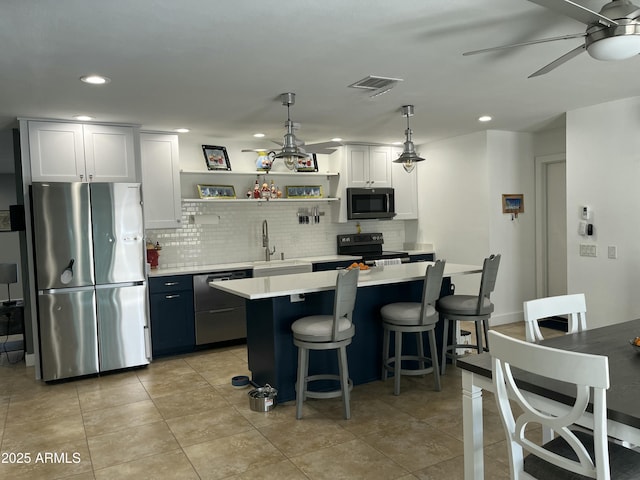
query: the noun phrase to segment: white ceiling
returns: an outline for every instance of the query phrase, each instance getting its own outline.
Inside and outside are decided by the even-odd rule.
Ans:
[[[11,125],[18,116],[70,119],[80,113],[96,116],[96,121],[134,123],[152,131],[188,127],[192,134],[259,146],[252,134],[259,131],[272,138],[282,138],[286,110],[279,101],[279,93],[290,91],[298,94],[290,116],[302,126],[297,135],[308,143],[326,141],[338,135],[348,141],[401,141],[406,123],[399,110],[403,104],[415,104],[415,116],[410,120],[417,144],[485,129],[538,130],[556,121],[568,110],[640,94],[640,57],[618,62],[598,62],[585,53],[544,76],[527,80],[527,76],[581,43],[576,39],[511,49],[497,53],[462,57],[464,51],[584,31],[584,25],[524,0],[179,0],[3,0],[0,9],[0,129]],[[405,79],[391,91],[372,100],[367,93],[346,86],[370,74]],[[91,73],[105,74],[113,81],[101,88],[81,83],[78,77]],[[479,115],[490,114],[495,118],[489,126],[476,122]],[[605,1],[577,0],[597,11]]]

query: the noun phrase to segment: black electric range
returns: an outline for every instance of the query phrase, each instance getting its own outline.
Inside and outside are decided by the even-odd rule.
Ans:
[[[337,237],[337,253],[340,255],[345,255],[362,256],[363,260],[365,264],[373,264],[375,260],[396,259],[400,259],[402,263],[406,263],[410,261],[408,252],[386,251],[382,250],[384,241],[382,233],[361,233],[359,234],[339,234]]]

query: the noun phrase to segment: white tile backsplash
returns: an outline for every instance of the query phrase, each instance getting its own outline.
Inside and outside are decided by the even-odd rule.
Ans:
[[[162,248],[159,259],[159,268],[165,268],[262,260],[266,252],[262,245],[262,222],[267,219],[271,247],[277,247],[273,258],[279,259],[282,253],[288,258],[329,255],[336,254],[336,236],[341,233],[357,233],[357,222],[335,223],[337,216],[337,205],[326,202],[295,203],[274,201],[268,202],[218,203],[214,200],[210,202],[182,202],[182,227],[175,229],[146,230],[147,239],[154,243],[159,242]],[[385,240],[384,250],[402,250],[405,238],[404,221],[360,221],[362,232],[383,232]],[[298,224],[298,209],[311,209],[316,206],[324,213],[318,224]],[[205,215],[206,223],[197,223],[200,215]],[[210,220],[213,216],[220,217],[216,224]]]

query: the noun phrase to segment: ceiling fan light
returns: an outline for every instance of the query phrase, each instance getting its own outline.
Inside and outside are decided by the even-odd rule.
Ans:
[[[620,60],[630,58],[640,53],[640,35],[623,35],[625,36],[606,37],[594,42],[587,46],[587,50],[590,56],[599,60]]]

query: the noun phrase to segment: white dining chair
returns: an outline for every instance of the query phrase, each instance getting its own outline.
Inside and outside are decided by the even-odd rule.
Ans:
[[[576,479],[580,475],[601,480],[615,479],[620,480],[637,478],[640,471],[640,453],[608,441],[607,434],[607,424],[606,391],[609,387],[609,374],[608,357],[562,350],[515,339],[494,331],[490,331],[492,366],[492,379],[499,411],[507,439],[511,479],[516,480],[536,478],[541,479]],[[564,410],[549,414],[537,409],[539,398],[533,403],[530,393],[519,388],[512,374],[512,368],[569,384],[575,386],[576,397],[575,402]],[[550,442],[539,445],[530,438],[530,425],[553,429],[559,435]],[[569,428],[585,413],[591,401],[593,408],[593,434]]]
[[[526,339],[530,342],[538,342],[544,339],[539,326],[539,320],[557,316],[568,315],[568,333],[575,333],[581,331],[586,330],[586,304],[585,295],[581,293],[541,298],[525,302],[523,303],[526,332]]]

